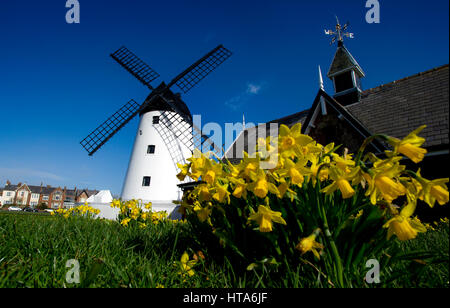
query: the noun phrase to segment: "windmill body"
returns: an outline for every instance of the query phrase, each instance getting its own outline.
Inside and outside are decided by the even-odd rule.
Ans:
[[[169,106],[162,103],[155,103],[152,108],[147,108],[140,116],[139,126],[136,135],[130,160],[121,195],[122,200],[139,199],[145,202],[152,202],[154,211],[163,210],[170,212],[175,207],[171,201],[181,199],[181,190],[176,186],[180,183],[176,176],[179,171],[175,163],[185,163],[187,158],[192,155],[192,148],[188,148],[185,144],[180,141],[177,136],[185,134],[186,127],[180,126],[173,123],[166,125],[163,121],[162,117],[173,117],[177,114],[170,110]]]
[[[177,164],[186,164],[186,159],[192,155],[194,144],[201,147],[205,141],[210,149],[212,145],[216,152],[220,151],[193,123],[190,110],[181,98],[180,94],[172,92],[171,88],[176,85],[182,92],[186,93],[211,72],[232,55],[223,45],[219,45],[176,77],[167,85],[163,82],[155,89],[150,83],[160,76],[156,72],[125,47],[119,49],[110,56],[152,91],[142,104],[136,103],[133,99],[123,106],[80,142],[91,156],[98,150],[124,126],[136,116],[141,116],[121,195],[122,200],[140,199],[145,202],[152,202],[154,211],[165,210],[170,213],[175,206],[172,201],[181,199],[181,192],[178,187],[179,181],[175,175],[179,172]]]

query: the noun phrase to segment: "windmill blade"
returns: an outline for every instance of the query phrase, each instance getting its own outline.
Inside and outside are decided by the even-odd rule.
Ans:
[[[154,90],[150,83],[151,82],[161,76],[156,72],[127,48],[123,46],[110,55],[115,60],[130,73],[151,90]]]
[[[186,93],[204,78],[232,55],[232,52],[227,49],[221,45],[219,45],[214,49],[204,56],[171,81],[168,86],[169,88],[174,85],[178,85],[176,86],[185,93]]]
[[[141,106],[142,105],[131,99],[128,103],[123,106],[116,112],[98,127],[84,139],[80,143],[91,156],[104,144],[111,138],[124,126],[139,112]]]
[[[185,165],[187,157],[184,157],[182,148],[181,147],[182,143],[186,147],[192,152],[193,148],[192,137],[192,130],[189,124],[184,121],[180,116],[173,112],[164,111],[160,116],[159,124],[154,124],[153,126],[163,141],[172,159],[173,165],[176,171],[180,170],[176,164],[180,164]]]
[[[185,147],[191,151],[193,151],[194,147],[192,132],[192,127],[191,123],[185,121],[183,117],[177,113],[168,111],[163,111],[160,116],[160,123],[168,129],[173,131],[178,141],[182,143]],[[161,126],[153,125],[157,128]]]

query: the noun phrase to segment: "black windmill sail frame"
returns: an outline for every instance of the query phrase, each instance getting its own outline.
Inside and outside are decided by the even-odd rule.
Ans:
[[[150,83],[151,82],[161,76],[143,61],[133,53],[125,47],[123,46],[110,55],[116,61],[125,69],[151,90],[154,90]]]
[[[232,55],[232,52],[227,49],[221,45],[219,45],[180,74],[176,77],[169,83],[168,88],[172,87],[173,85],[177,85],[177,87],[185,93],[186,93],[191,89],[199,82],[226,60]]]
[[[190,141],[184,143],[193,150],[194,140],[193,134],[194,130],[201,141],[201,146],[205,142],[215,147],[216,152],[221,150],[211,142],[208,137],[203,135],[200,129],[195,126],[192,121],[192,116],[187,108],[179,108],[180,100],[182,106],[183,104],[177,93],[174,95],[170,89],[174,84],[185,94],[233,54],[222,45],[219,45],[185,70],[171,81],[167,86],[163,83],[155,89],[150,84],[153,80],[157,79],[160,75],[128,49],[123,46],[110,55],[111,57],[143,84],[152,91],[146,100],[140,105],[132,99],[98,127],[85,138],[80,143],[91,156],[98,150],[135,116],[140,113],[145,112],[146,107],[150,106],[154,100],[159,98],[163,100],[175,113],[179,115],[178,122],[185,122],[183,125],[189,124],[189,134],[182,134],[191,136]]]
[[[103,145],[117,132],[129,122],[133,118],[138,114],[142,106],[135,101],[131,99],[128,103],[123,106],[115,113],[99,126],[84,139],[80,143],[91,156]]]

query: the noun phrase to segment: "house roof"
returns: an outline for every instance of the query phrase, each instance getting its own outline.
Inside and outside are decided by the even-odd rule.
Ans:
[[[360,102],[344,107],[372,133],[381,133],[398,138],[402,138],[415,129],[422,125],[428,125],[419,135],[426,139],[424,147],[448,145],[449,141],[449,68],[448,64],[442,66],[364,91],[363,90]]]

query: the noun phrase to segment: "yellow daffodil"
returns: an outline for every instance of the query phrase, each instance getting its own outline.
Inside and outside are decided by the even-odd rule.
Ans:
[[[271,210],[268,206],[260,205],[259,204],[258,210],[257,212],[250,215],[248,219],[250,221],[256,221],[259,226],[260,233],[261,232],[271,232],[273,228],[273,222],[281,224],[286,225],[286,224],[285,220],[281,217],[281,212],[276,212]]]
[[[200,201],[210,201],[212,196],[209,188],[206,184],[202,184],[198,186],[197,186],[194,191],[195,193],[198,197]]]
[[[278,192],[277,194],[276,194],[279,199],[282,199],[285,195],[288,191],[289,192],[291,201],[292,203],[294,199],[294,197],[296,194],[296,192],[291,189],[289,185],[284,178],[283,179],[282,177],[278,179],[279,185],[277,188]]]
[[[197,214],[198,220],[200,220],[200,222],[204,222],[208,219],[210,214],[211,214],[211,206],[209,205],[205,206],[207,207],[202,207],[200,204],[200,202],[196,202],[194,206],[194,212],[198,213]]]
[[[215,187],[213,188],[214,192],[214,193],[212,196],[213,199],[221,203],[225,203],[229,204],[230,202],[230,192],[228,192],[228,184],[223,184],[216,183]]]
[[[410,202],[401,210],[400,214],[396,215],[386,223],[383,227],[388,228],[388,232],[387,237],[389,239],[395,234],[399,240],[404,241],[412,239],[417,236],[418,232],[426,232],[426,228],[417,218],[413,219],[410,218],[413,214],[415,210],[416,206],[415,202]]]
[[[335,166],[331,166],[329,170],[330,179],[334,180],[333,183],[322,189],[321,192],[328,194],[332,193],[338,189],[340,190],[344,199],[352,197],[355,193],[355,191],[351,185],[349,181],[351,181],[356,175],[359,170],[360,169],[356,168],[349,173]]]
[[[182,164],[177,163],[178,168],[181,170],[177,175],[177,177],[180,181],[184,181],[185,177],[188,175],[190,166],[189,164],[182,165]]]
[[[126,218],[121,221],[121,225],[126,226],[128,226],[128,223],[132,220],[130,218]]]
[[[321,167],[322,165],[331,163],[330,162],[330,158],[328,156],[324,158],[323,162],[319,162],[319,158],[318,156],[314,156],[309,160],[311,164],[310,169],[312,177],[313,184],[315,185],[315,184],[318,179],[321,183],[322,182],[328,179],[329,175],[329,172],[328,167],[322,166],[324,167]],[[320,174],[316,174],[319,172],[319,167],[320,169]]]
[[[336,168],[337,167],[346,173],[350,173],[352,171],[351,167],[355,166],[355,162],[352,159],[351,155],[349,154],[345,154],[344,157],[339,156],[338,154],[332,153],[333,160],[335,164]]]
[[[420,169],[417,173],[417,180],[423,188],[419,193],[419,198],[427,203],[430,207],[434,207],[436,200],[441,206],[449,202],[449,193],[446,184],[449,180],[449,178],[444,178],[432,180],[428,180],[420,176]]]
[[[406,188],[396,179],[405,168],[406,167],[396,163],[392,163],[388,159],[386,163],[382,161],[378,164],[374,164],[374,168],[370,170],[373,176],[367,178],[369,184],[369,188],[366,192],[366,196],[370,196],[371,203],[375,205],[379,196],[385,200],[390,203],[398,197],[406,194]]]
[[[324,247],[323,245],[315,241],[320,231],[320,229],[316,229],[311,235],[305,238],[301,239],[299,243],[297,244],[295,248],[300,251],[301,255],[303,255],[308,252],[311,251],[314,255],[316,257],[320,260],[320,255],[318,251],[316,250],[318,249],[322,250]]]
[[[290,157],[294,157],[299,154],[303,154],[302,147],[306,146],[314,140],[311,137],[303,134],[301,134],[301,123],[297,123],[290,129],[284,124],[281,125],[279,131],[279,138],[278,145],[279,149],[283,156]]]
[[[206,161],[205,159],[204,165],[202,169],[202,180],[211,185],[214,183],[217,177],[221,176],[222,172],[222,166],[214,161],[212,160],[207,159]]]
[[[247,197],[247,184],[244,179],[231,177],[229,179],[230,183],[232,183],[234,187],[234,189],[232,195],[237,198],[241,198],[242,196],[245,200]]]
[[[145,204],[145,209],[150,210],[152,207],[152,203],[151,202],[147,202],[149,203]]]
[[[305,167],[307,161],[305,160],[299,159],[297,163],[294,163],[291,159],[287,158],[283,158],[281,159],[283,167],[273,172],[280,177],[288,177],[293,185],[298,185],[296,186],[301,187],[304,181],[304,175],[308,175],[312,172]]]
[[[416,135],[426,127],[426,125],[423,125],[418,128],[406,136],[404,139],[400,140],[396,138],[392,137],[388,137],[388,141],[394,148],[394,153],[400,153],[404,155],[413,161],[413,162],[418,163],[423,160],[424,156],[427,152],[427,150],[419,147],[425,142],[425,139]]]
[[[248,190],[253,192],[254,194],[260,198],[265,198],[267,195],[269,191],[278,196],[279,192],[276,186],[272,183],[267,180],[267,177],[265,172],[261,169],[259,169],[257,174],[252,174],[251,178],[253,182],[247,186]]]
[[[195,260],[189,260],[189,256],[187,252],[184,252],[181,258],[180,262],[181,272],[179,272],[177,273],[183,276],[187,275],[190,276],[194,276],[195,274],[194,270],[192,268],[195,266],[196,262]]]
[[[204,167],[205,163],[208,158],[202,153],[197,149],[194,149],[194,154],[191,158],[187,159],[187,160],[191,162],[191,170],[190,177],[195,180],[199,180],[197,179],[202,175],[202,171]]]

